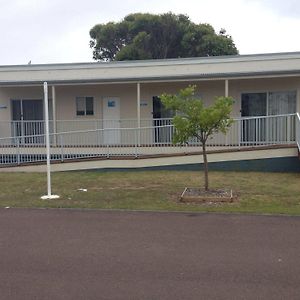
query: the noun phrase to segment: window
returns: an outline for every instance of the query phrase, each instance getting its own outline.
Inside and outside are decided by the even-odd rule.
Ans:
[[[242,110],[241,112],[243,117],[254,116],[265,116],[267,113],[267,93],[244,93],[246,94],[242,94]]]
[[[269,115],[290,114],[296,112],[296,91],[284,91],[282,92],[273,92],[251,93],[246,93],[242,94],[242,116],[264,116]]]
[[[90,115],[94,115],[94,98],[92,97],[76,97],[76,115],[79,116]]]
[[[296,91],[287,91],[285,92],[270,92],[269,94],[268,109],[269,115],[290,114],[295,113],[296,111]]]

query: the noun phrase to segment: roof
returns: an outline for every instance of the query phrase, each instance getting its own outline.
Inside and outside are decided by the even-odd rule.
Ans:
[[[232,78],[274,76],[296,76],[300,75],[300,52],[290,52],[288,53],[278,53],[228,56],[187,58],[131,61],[109,62],[77,63],[59,64],[48,64],[14,65],[0,66],[0,85],[15,85],[38,84],[46,81],[50,84],[94,83],[114,82],[144,82],[153,81],[192,80],[200,80]]]

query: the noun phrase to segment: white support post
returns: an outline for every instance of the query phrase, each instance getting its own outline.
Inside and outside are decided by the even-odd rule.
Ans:
[[[52,123],[53,121],[53,142],[55,146],[57,142],[56,139],[57,128],[56,119],[56,92],[54,84],[52,87],[52,112],[53,118]]]
[[[53,129],[54,137],[53,135],[54,140],[54,144],[56,144],[56,134],[55,136],[56,132],[56,94],[55,87],[56,86],[52,85],[52,111],[53,121],[52,119],[53,125]]]
[[[140,108],[141,97],[139,96],[141,95],[140,92],[140,84],[138,81],[137,86],[137,127],[140,128],[141,126]]]
[[[296,104],[296,112],[300,113],[300,88],[297,89]]]
[[[50,159],[50,146],[49,127],[49,117],[48,98],[48,86],[47,82],[44,82],[44,101],[45,121],[45,133],[46,143],[47,163],[47,195],[42,196],[41,199],[45,200],[48,199],[56,199],[60,197],[57,195],[52,195],[51,192],[51,178]]]
[[[225,97],[228,97],[229,95],[229,82],[227,78],[225,81]]]
[[[141,121],[141,115],[140,110],[141,104],[140,106],[141,101],[140,84],[138,81],[137,86],[137,119],[138,135],[138,145],[140,145],[140,139],[141,131],[140,133]]]

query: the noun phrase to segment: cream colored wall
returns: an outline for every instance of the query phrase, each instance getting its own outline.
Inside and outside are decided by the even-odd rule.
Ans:
[[[288,78],[280,78],[258,79],[231,80],[229,80],[229,96],[232,96],[236,101],[233,112],[233,116],[240,116],[241,104],[241,94],[248,92],[259,92],[282,91],[297,91],[297,111],[300,112],[300,77],[292,77]]]
[[[43,99],[43,88],[41,84],[41,87],[0,87],[0,137],[7,137],[11,136],[11,126],[10,122],[12,118],[12,114],[11,101],[13,99],[28,99],[35,100]]]
[[[132,118],[136,119],[137,113],[137,107],[136,84],[110,84],[106,85],[96,85],[74,86],[56,86],[56,94],[57,120],[74,120],[103,119],[103,98],[108,97],[116,97],[120,98],[120,114],[121,119],[128,119]],[[90,96],[94,97],[94,116],[76,116],[76,96]],[[144,117],[144,111],[142,110],[142,117]]]
[[[229,96],[233,97],[235,101],[233,106],[232,117],[241,117],[241,94],[247,92],[258,92],[281,91],[297,91],[297,111],[300,112],[300,77],[290,77],[288,78],[277,78],[255,79],[229,80]],[[171,93],[176,93],[180,89],[185,87],[189,84],[195,84],[197,87],[197,91],[203,99],[206,105],[212,104],[216,96],[225,96],[225,80],[214,80],[212,81],[184,82],[170,83],[155,83],[142,85],[141,92],[142,96],[150,101],[152,96],[159,95],[164,92]]]
[[[56,86],[56,116],[57,120],[70,120],[103,119],[102,104],[103,98],[112,96],[120,98],[121,119],[136,119],[137,115],[137,88],[135,83],[130,84],[110,84],[66,86]],[[162,83],[141,83],[141,119],[152,119],[152,97],[160,95],[165,92],[170,93],[177,93],[179,89],[186,87],[189,84],[197,84],[197,91],[201,96],[206,104],[212,103],[215,96],[223,96],[225,92],[225,80],[212,80],[210,81],[188,82]],[[241,93],[246,92],[271,91],[297,90],[297,110],[300,111],[300,77],[284,78],[229,80],[229,95],[235,99],[232,116],[240,116],[241,102]],[[43,86],[39,87],[0,87],[0,107],[6,106],[7,108],[0,109],[0,121],[11,121],[11,99],[43,99]],[[76,96],[94,96],[94,107],[95,112],[94,116],[76,116]],[[51,97],[51,88],[49,88],[49,97]]]
[[[150,113],[150,118],[152,115],[152,111],[153,109],[152,104],[152,100],[153,96],[159,96],[163,93],[170,93],[176,94],[179,90],[184,88],[190,85],[196,85],[196,92],[203,100],[206,105],[211,104],[216,96],[224,96],[225,90],[225,85],[224,81],[200,81],[198,82],[186,82],[164,83],[149,83],[141,84],[141,99],[146,101],[150,104],[149,107],[148,113]]]
[[[11,111],[11,103],[10,103],[12,99],[32,99],[30,100],[39,99],[43,99],[43,88],[41,84],[41,87],[0,87],[0,106],[5,106],[8,108],[4,109],[0,109],[0,121],[10,121],[11,119],[12,112]]]
[[[136,84],[108,84],[106,85],[65,86],[56,86],[56,92],[57,120],[68,120],[103,119],[103,111],[102,106],[104,97],[120,97],[121,119],[137,119],[137,88]],[[215,96],[220,96],[224,95],[225,89],[225,85],[224,81],[206,81],[204,82],[187,82],[165,83],[143,83],[140,85],[141,95],[141,119],[152,119],[153,106],[152,103],[153,96],[158,96],[165,92],[168,93],[177,93],[180,89],[184,88],[190,84],[197,84],[197,91],[202,97],[206,104],[211,104]],[[76,116],[76,96],[94,96],[94,108],[95,112],[94,116]]]

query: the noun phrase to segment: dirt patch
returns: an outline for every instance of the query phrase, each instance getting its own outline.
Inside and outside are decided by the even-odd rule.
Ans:
[[[185,188],[185,189],[180,198],[181,203],[182,202],[189,203],[199,203],[208,202],[217,203],[228,202],[232,202],[237,199],[237,195],[234,194],[232,190],[220,189],[214,189],[206,191],[204,189],[196,188]]]

